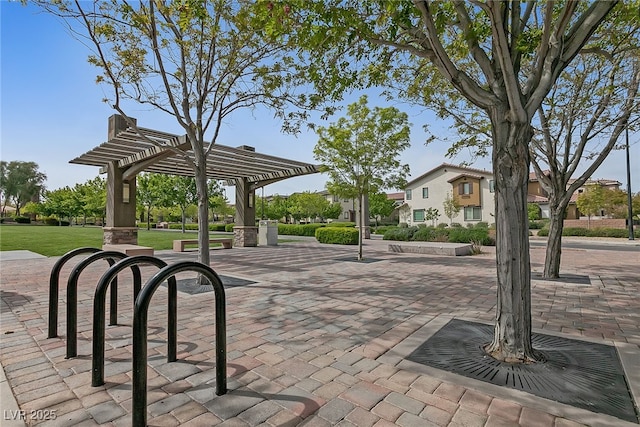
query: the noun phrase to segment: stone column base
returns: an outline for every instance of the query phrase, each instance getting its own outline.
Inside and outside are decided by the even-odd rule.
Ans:
[[[234,226],[234,247],[253,247],[257,246],[258,227],[254,226]]]
[[[103,227],[103,245],[109,245],[126,244],[137,245],[138,231],[138,227]]]
[[[363,226],[363,239],[370,239],[371,237],[371,227],[369,226]],[[356,226],[356,228],[360,229],[359,226]]]

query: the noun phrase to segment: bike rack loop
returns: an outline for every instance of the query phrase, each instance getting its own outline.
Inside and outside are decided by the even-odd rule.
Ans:
[[[67,287],[67,351],[66,358],[77,357],[77,290],[79,275],[85,268],[94,262],[101,259],[106,259],[111,267],[114,263],[114,259],[120,260],[127,257],[125,253],[114,251],[101,251],[90,256],[82,261],[74,268],[68,280]],[[116,297],[116,305],[112,302],[111,313],[118,312],[113,308],[117,306],[117,293],[115,293]],[[115,278],[112,284],[112,298],[114,295],[113,289],[118,285]],[[136,266],[138,276],[140,274]],[[136,270],[134,270],[134,278],[136,274]],[[138,278],[139,282],[142,279]]]
[[[48,338],[54,338],[58,337],[57,325],[58,317],[59,287],[59,276],[64,265],[72,258],[81,254],[101,252],[101,249],[89,247],[84,247],[69,251],[60,258],[54,265],[50,275],[49,286],[49,297]]]
[[[195,271],[206,277],[213,286],[215,295],[216,371],[216,395],[226,394],[227,390],[226,365],[226,314],[225,291],[220,279],[213,269],[206,265],[191,261],[186,261],[173,264],[162,269],[149,279],[136,300],[134,312],[133,327],[133,369],[132,392],[132,423],[134,427],[146,426],[147,416],[147,318],[149,304],[154,293],[161,283],[168,278],[184,271]]]
[[[166,267],[167,263],[153,256],[142,255],[124,258],[108,269],[98,282],[94,298],[93,311],[93,328],[92,375],[92,387],[104,385],[105,341],[105,302],[107,289],[112,280],[123,270],[131,266],[136,266],[140,264],[151,264],[161,268]],[[168,340],[167,361],[172,362],[176,360],[177,337],[177,286],[175,277],[169,277],[168,313]],[[134,297],[136,299],[141,289],[140,276],[134,275]]]

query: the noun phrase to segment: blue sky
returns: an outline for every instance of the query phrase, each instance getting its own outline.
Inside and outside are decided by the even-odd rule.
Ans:
[[[115,112],[101,100],[105,97],[104,89],[95,83],[96,69],[87,63],[88,49],[70,35],[61,21],[30,6],[25,7],[19,3],[0,0],[1,34],[0,68],[1,92],[0,110],[1,120],[0,158],[5,161],[34,161],[47,176],[47,188],[51,190],[84,182],[98,175],[98,168],[69,164],[70,160],[105,141],[107,133],[107,118]],[[253,145],[258,152],[314,163],[312,151],[318,139],[311,130],[294,137],[280,132],[280,124],[268,110],[260,109],[236,114],[224,125],[219,143],[230,146]],[[422,124],[430,123],[431,130],[443,135],[451,134],[445,122],[438,126],[438,120],[432,114],[398,103],[398,108],[408,113],[412,124],[412,145],[402,156],[402,161],[409,164],[413,178],[444,162],[453,163],[469,160],[464,154],[452,160],[445,157],[447,146],[443,143],[433,143],[425,148]],[[323,191],[326,180],[324,175],[316,174],[286,180],[265,187],[265,194],[288,194],[298,191]],[[136,118],[141,126],[179,134],[184,133],[170,116],[131,108],[126,113]],[[616,179],[626,188],[626,178],[624,150],[612,153],[593,177]],[[633,192],[640,191],[640,144],[635,143],[638,134],[632,136],[631,146]],[[490,169],[489,159],[480,159],[473,167]],[[355,95],[344,104],[355,101],[359,95]],[[325,124],[338,119],[338,115]]]

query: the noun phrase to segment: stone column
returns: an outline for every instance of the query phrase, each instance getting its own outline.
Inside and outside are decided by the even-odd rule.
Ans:
[[[360,215],[364,216],[363,228],[362,226],[363,234],[363,239],[370,239],[370,228],[369,207],[369,203],[368,194],[364,194],[359,201],[359,207],[356,213],[356,226],[359,230],[361,218]]]
[[[106,223],[103,229],[103,244],[137,244],[136,207],[136,181],[135,177],[123,181],[123,174],[126,169],[119,168],[116,161],[107,164],[107,190],[106,213]],[[123,117],[119,115],[112,115],[109,119],[109,125],[108,136],[110,140],[116,137],[118,133],[127,128],[127,125]]]
[[[255,224],[255,192],[251,187],[251,183],[245,178],[240,178],[236,180],[236,196],[235,201],[236,213],[234,231],[234,246],[239,247],[252,247],[257,246],[257,228]]]

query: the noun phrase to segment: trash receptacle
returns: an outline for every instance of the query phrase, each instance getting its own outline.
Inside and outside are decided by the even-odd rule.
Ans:
[[[277,245],[278,236],[278,232],[277,221],[273,220],[259,220],[258,241],[258,245],[263,246],[267,245],[272,246]]]

